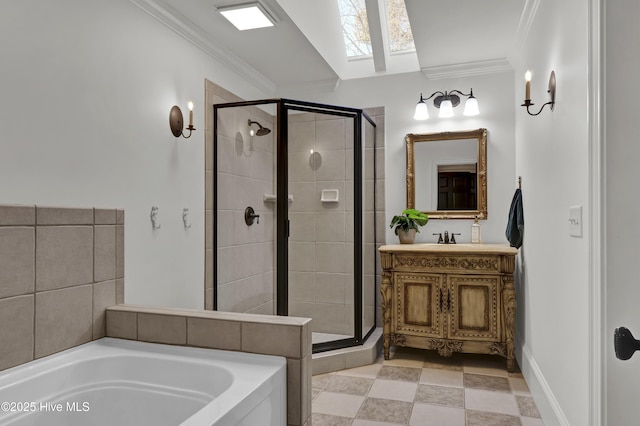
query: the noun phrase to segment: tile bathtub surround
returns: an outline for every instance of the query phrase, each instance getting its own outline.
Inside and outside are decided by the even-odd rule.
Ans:
[[[471,426],[543,426],[534,401],[521,374],[507,372],[503,360],[489,356],[466,354],[456,354],[450,358],[443,358],[433,352],[399,348],[387,362],[381,357],[372,365],[312,376],[312,426],[344,425],[349,426],[393,426],[406,425],[421,426],[432,425]]]
[[[107,336],[117,338],[227,350],[231,350],[287,357],[287,416],[289,425],[302,426],[309,423],[311,415],[311,341],[310,318],[301,318],[227,312],[154,307],[124,304],[107,308],[106,322]]]
[[[115,209],[69,208],[28,205],[0,205],[0,323],[4,325],[0,330],[0,371],[102,337],[105,333],[105,308],[122,301],[124,292],[124,211]]]

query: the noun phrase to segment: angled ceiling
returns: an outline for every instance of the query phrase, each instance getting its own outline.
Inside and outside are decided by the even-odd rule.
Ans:
[[[501,71],[511,68],[506,59],[517,44],[517,39],[526,29],[534,0],[405,0],[416,48],[414,53],[390,54],[386,48],[374,48],[375,58],[347,60],[336,0],[259,0],[278,21],[275,27],[244,31],[239,31],[216,11],[217,6],[246,2],[246,0],[130,0],[154,17],[267,92],[274,93],[278,87],[325,87],[331,91],[341,80],[410,72],[422,71],[430,78]],[[384,14],[384,0],[366,0],[369,20],[376,19],[376,10]],[[372,32],[381,26],[371,23]]]

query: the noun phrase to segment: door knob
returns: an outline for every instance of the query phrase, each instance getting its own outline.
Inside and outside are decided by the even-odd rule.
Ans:
[[[628,360],[633,355],[635,351],[640,350],[640,341],[635,339],[629,329],[624,327],[620,327],[615,329],[614,336],[614,345],[615,353],[617,358],[623,360]]]

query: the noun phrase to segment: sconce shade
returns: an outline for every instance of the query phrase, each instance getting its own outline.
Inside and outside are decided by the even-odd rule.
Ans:
[[[465,107],[463,113],[464,116],[474,116],[479,114],[479,111],[477,99],[472,95],[471,97],[469,97],[465,103]]]
[[[452,100],[446,99],[441,102],[440,107],[439,118],[446,118],[453,117],[453,105],[451,101]]]
[[[417,104],[415,110],[414,117],[412,117],[416,120],[425,120],[429,118],[429,114],[428,111],[427,106],[422,97],[422,95],[420,100]]]

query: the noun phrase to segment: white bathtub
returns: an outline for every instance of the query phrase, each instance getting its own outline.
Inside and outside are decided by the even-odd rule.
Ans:
[[[91,425],[183,425],[187,426],[216,425],[257,425],[286,425],[286,358],[226,351],[164,345],[105,338],[0,372],[0,425]]]

